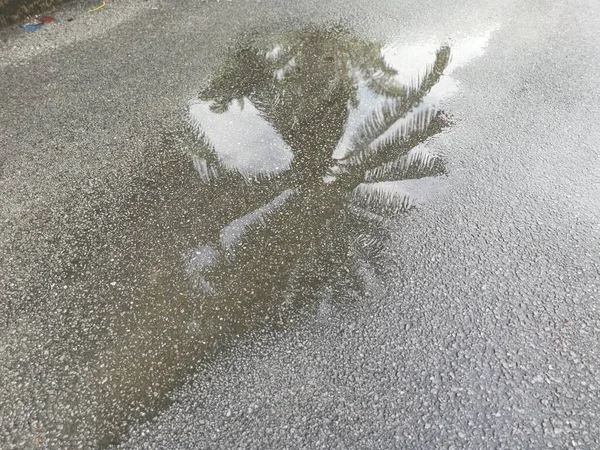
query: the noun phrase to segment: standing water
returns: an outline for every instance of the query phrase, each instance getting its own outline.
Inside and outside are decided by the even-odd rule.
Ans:
[[[377,277],[384,265],[379,253],[386,241],[386,225],[436,190],[445,171],[441,157],[429,151],[426,141],[451,123],[448,114],[438,109],[440,98],[457,87],[448,75],[457,59],[464,62],[486,44],[465,46],[467,57],[447,46],[416,48],[367,42],[344,28],[305,28],[246,40],[234,46],[212,78],[188,105],[182,129],[166,131],[158,149],[149,149],[148,162],[134,182],[134,194],[121,204],[122,232],[98,237],[75,232],[74,249],[111,248],[89,262],[73,257],[70,277],[85,286],[86,300],[79,304],[64,304],[53,318],[38,317],[49,338],[39,351],[28,354],[32,365],[19,356],[20,334],[28,332],[17,317],[9,323],[0,350],[2,380],[6,380],[0,399],[6,409],[4,417],[34,417],[11,438],[7,446],[37,447],[106,446],[117,442],[131,422],[146,419],[168,405],[170,392],[203,362],[244,335],[261,330],[276,330],[315,315],[324,291],[334,302],[363,297],[365,283]],[[22,402],[7,401],[15,395],[10,386],[20,390]],[[418,61],[418,68],[406,66],[406,60]],[[91,215],[103,217],[102,204]]]

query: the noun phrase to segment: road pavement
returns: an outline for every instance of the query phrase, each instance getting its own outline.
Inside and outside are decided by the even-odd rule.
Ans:
[[[494,5],[472,0],[456,2],[298,2],[163,2],[151,0],[110,5],[97,15],[73,4],[63,11],[75,20],[46,26],[36,33],[1,30],[0,63],[0,224],[0,379],[0,441],[5,448],[90,448],[121,444],[125,448],[600,448],[599,398],[600,175],[598,86],[600,5],[593,1],[510,2]],[[456,48],[452,90],[439,98],[453,125],[425,143],[430,151],[443,156],[447,172],[417,207],[393,219],[382,255],[384,272],[366,275],[361,290],[321,285],[310,293],[311,309],[282,319],[277,325],[249,321],[242,329],[230,328],[235,342],[221,345],[219,331],[208,335],[195,329],[198,292],[179,271],[184,256],[203,239],[214,212],[184,149],[186,106],[206,84],[231,47],[248,36],[313,26],[326,27],[341,23],[363,39],[400,49],[408,56],[448,43]],[[276,302],[266,310],[280,311]]]

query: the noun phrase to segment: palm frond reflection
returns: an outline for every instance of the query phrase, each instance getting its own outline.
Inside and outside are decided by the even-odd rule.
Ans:
[[[202,242],[188,261],[190,279],[209,296],[220,295],[230,299],[251,297],[258,302],[276,297],[298,299],[310,294],[342,272],[347,279],[359,280],[358,267],[378,271],[378,256],[385,241],[385,220],[411,208],[413,202],[406,194],[379,189],[376,183],[440,176],[445,171],[441,159],[423,150],[421,144],[448,125],[444,114],[425,101],[427,95],[440,79],[450,60],[450,47],[441,47],[420,78],[410,85],[400,83],[396,72],[386,61],[379,45],[362,40],[341,29],[319,30],[308,29],[280,35],[275,45],[258,39],[233,52],[211,82],[190,107],[191,127],[198,139],[190,152],[201,181],[222,190],[220,200],[235,204],[242,192],[252,191],[253,204],[240,204],[238,216],[222,226],[211,242]],[[253,314],[267,314],[256,307]]]

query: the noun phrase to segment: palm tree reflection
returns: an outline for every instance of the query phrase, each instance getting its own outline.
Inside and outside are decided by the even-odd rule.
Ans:
[[[190,153],[202,180],[227,195],[219,201],[239,206],[237,217],[223,226],[211,242],[202,243],[193,253],[188,263],[190,278],[209,295],[224,299],[216,309],[239,309],[252,298],[252,319],[246,310],[242,319],[236,313],[234,321],[255,320],[268,315],[275,297],[280,314],[284,304],[298,306],[329,280],[360,291],[364,269],[377,270],[379,251],[384,242],[384,220],[410,207],[409,197],[372,188],[376,182],[423,178],[441,174],[444,170],[440,159],[414,150],[429,137],[439,132],[447,124],[444,115],[424,102],[426,95],[439,80],[450,60],[450,49],[444,46],[436,52],[434,61],[419,80],[408,86],[400,83],[396,71],[386,63],[379,45],[366,42],[341,29],[304,30],[281,35],[276,46],[257,40],[233,52],[212,81],[190,108],[192,125],[199,138]]]

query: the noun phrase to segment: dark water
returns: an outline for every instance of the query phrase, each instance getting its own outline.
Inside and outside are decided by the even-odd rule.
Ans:
[[[117,442],[132,422],[146,419],[168,405],[170,392],[217,353],[254,332],[287,328],[315,314],[323,297],[341,305],[363,297],[365,284],[386,269],[380,251],[386,244],[386,225],[413,207],[418,198],[445,171],[443,161],[421,144],[450,124],[447,117],[428,96],[441,79],[450,59],[450,47],[439,48],[412,81],[405,84],[380,43],[366,42],[345,28],[305,28],[269,35],[257,35],[233,46],[210,81],[186,107],[186,116],[178,129],[165,130],[161,141],[148,146],[147,163],[131,183],[135,189],[115,207],[99,202],[70,233],[67,225],[57,238],[68,253],[69,265],[62,265],[66,296],[76,285],[81,302],[65,305],[56,318],[48,318],[48,332],[56,342],[30,357],[35,361],[48,360],[47,380],[60,380],[56,385],[43,378],[25,387],[33,399],[51,399],[29,407],[37,412],[26,445],[69,446],[77,442],[103,447]],[[29,377],[24,361],[15,361],[15,380]],[[96,224],[106,221],[101,234],[86,233],[85,223]]]
[[[400,190],[386,189],[386,183],[434,177],[445,173],[442,161],[433,155],[410,152],[429,137],[440,132],[447,123],[445,115],[423,101],[449,62],[450,48],[442,48],[433,56],[432,64],[419,80],[408,86],[399,83],[396,72],[385,60],[379,45],[362,41],[343,29],[305,29],[244,43],[232,51],[209,84],[189,106],[190,127],[194,137],[186,148],[198,173],[198,182],[210,187],[209,201],[214,215],[208,236],[185,259],[189,279],[204,295],[204,310],[198,326],[218,321],[220,334],[235,333],[236,328],[283,314],[285,310],[299,311],[314,306],[314,296],[325,286],[341,290],[339,297],[344,298],[344,290],[361,291],[361,279],[367,272],[375,276],[380,267],[378,253],[385,240],[385,222],[412,207],[410,196]]]
[[[361,40],[347,30],[341,29],[301,29],[269,37],[259,36],[234,47],[208,85],[189,103],[187,132],[169,137],[170,145],[187,155],[196,172],[194,198],[203,214],[195,245],[182,253],[179,266],[193,294],[179,318],[185,325],[178,339],[178,357],[185,362],[220,347],[250,331],[282,328],[313,314],[319,306],[319,295],[326,291],[331,301],[342,302],[362,297],[365,280],[377,276],[384,266],[379,254],[386,241],[386,223],[412,207],[412,196],[397,183],[406,180],[424,180],[444,174],[444,163],[418,146],[449,124],[446,115],[425,100],[428,93],[439,80],[450,59],[450,49],[445,46],[432,55],[430,64],[412,84],[402,84],[395,69],[387,63],[379,44]],[[162,365],[163,374],[173,370],[173,380],[180,376],[171,360]],[[156,311],[152,314],[173,316],[173,311]]]

